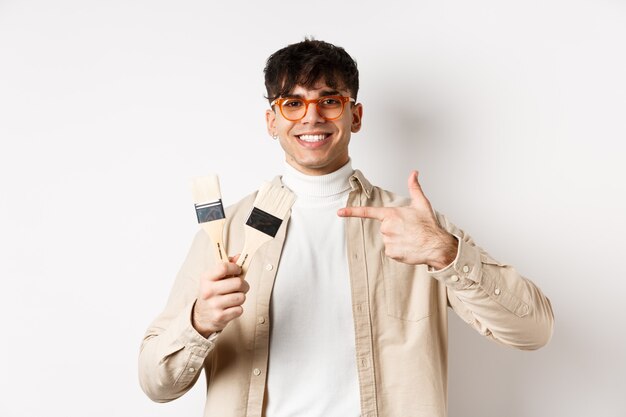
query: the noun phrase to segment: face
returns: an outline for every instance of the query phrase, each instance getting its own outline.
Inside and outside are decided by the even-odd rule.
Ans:
[[[310,104],[304,117],[298,121],[289,121],[283,117],[277,105],[274,106],[275,110],[267,110],[266,117],[268,133],[272,136],[277,136],[284,151],[287,163],[302,173],[309,175],[323,175],[331,173],[345,165],[349,159],[348,147],[351,134],[360,131],[363,106],[359,103],[354,104],[346,103],[343,113],[340,118],[333,120],[326,120],[318,114],[315,104]],[[312,89],[298,86],[288,95],[306,99],[314,99],[324,96],[334,95],[351,96],[347,90],[334,90],[321,81]]]

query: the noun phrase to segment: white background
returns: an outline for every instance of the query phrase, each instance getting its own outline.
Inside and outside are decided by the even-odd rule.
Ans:
[[[219,172],[224,202],[232,203],[281,171],[282,151],[265,132],[262,70],[268,54],[309,34],[344,47],[360,64],[364,130],[352,138],[353,166],[363,170],[373,182],[403,194],[409,170],[419,168],[423,187],[432,204],[475,237],[495,258],[512,264],[536,282],[552,301],[557,321],[551,344],[536,352],[520,352],[483,339],[455,317],[451,317],[449,413],[452,417],[626,416],[626,325],[624,257],[626,152],[626,5],[618,0],[441,1],[265,2],[162,1],[0,0],[0,416],[200,416],[203,408],[203,382],[173,404],[154,404],[141,392],[137,380],[137,354],[144,330],[164,305],[171,284],[197,228],[190,193],[191,177]]]

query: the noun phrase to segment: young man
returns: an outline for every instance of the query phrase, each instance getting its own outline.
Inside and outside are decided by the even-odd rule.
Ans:
[[[264,75],[271,109],[266,112],[268,133],[282,145],[286,161],[282,177],[275,178],[298,197],[276,237],[256,252],[245,278],[234,262],[217,264],[209,255],[209,237],[200,231],[176,280],[165,311],[152,323],[144,338],[139,359],[141,388],[155,401],[169,401],[183,395],[196,381],[204,368],[207,382],[206,416],[260,416],[273,417],[296,416],[446,416],[447,404],[447,318],[448,306],[478,332],[501,343],[523,349],[538,349],[551,338],[553,319],[550,303],[537,287],[510,267],[494,260],[465,234],[433,209],[421,190],[415,171],[408,176],[409,200],[372,186],[358,170],[352,170],[348,147],[351,134],[360,131],[363,109],[357,101],[358,75],[356,63],[343,49],[321,41],[307,40],[276,51],[268,60]],[[243,246],[243,225],[255,198],[253,194],[227,210],[227,244],[230,254],[237,254]]]

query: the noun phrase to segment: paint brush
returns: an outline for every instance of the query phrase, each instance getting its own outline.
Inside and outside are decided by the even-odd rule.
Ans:
[[[266,182],[261,187],[255,199],[252,210],[245,224],[245,242],[241,254],[236,263],[241,267],[244,273],[246,272],[252,257],[261,245],[273,239],[287,214],[295,201],[295,195],[290,191],[284,187]]]
[[[226,219],[224,209],[222,204],[219,180],[217,175],[209,175],[207,176],[195,178],[192,185],[192,191],[197,218],[198,222],[211,239],[214,253],[217,262],[228,262],[228,257],[225,250],[223,240],[223,230]]]

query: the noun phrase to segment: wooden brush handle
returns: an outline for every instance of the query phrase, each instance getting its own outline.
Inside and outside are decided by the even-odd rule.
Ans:
[[[216,262],[228,262],[229,260],[224,246],[223,239],[223,231],[225,222],[225,218],[204,223],[201,223],[202,227],[211,239],[212,243],[212,250],[214,254]]]
[[[253,228],[247,225],[245,227],[245,242],[241,254],[236,263],[238,265],[242,268],[242,274],[246,273],[252,258],[261,245],[271,240],[272,237]]]

